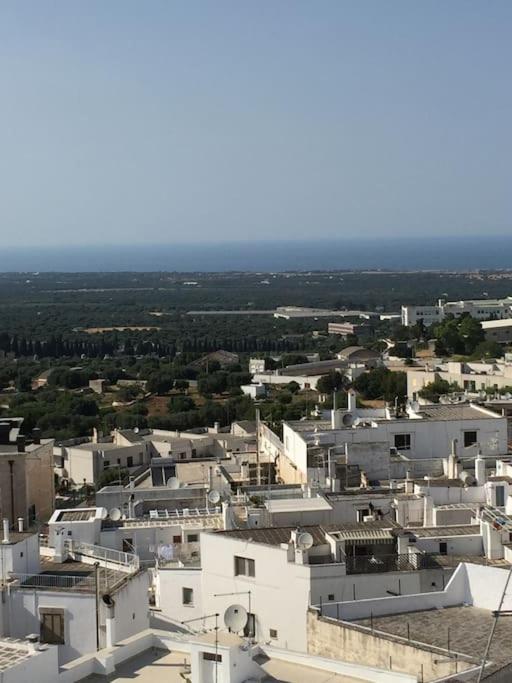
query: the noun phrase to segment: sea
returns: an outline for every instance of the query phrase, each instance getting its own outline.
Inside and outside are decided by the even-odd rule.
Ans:
[[[80,246],[0,247],[0,272],[239,272],[265,272],[347,270],[383,270],[406,271],[426,270],[457,271],[512,269],[512,236],[468,236],[425,238],[378,238],[323,240],[205,242],[170,244],[157,243]]]

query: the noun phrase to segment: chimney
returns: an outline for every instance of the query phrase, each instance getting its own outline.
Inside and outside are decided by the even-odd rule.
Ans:
[[[4,518],[3,521],[3,539],[2,543],[6,544],[10,543],[9,523],[8,519]]]
[[[17,521],[18,521],[18,532],[22,533],[24,530],[24,521],[23,517],[19,517]]]
[[[38,446],[41,442],[41,430],[38,428],[34,428],[32,431],[32,437],[33,443]]]
[[[356,394],[354,390],[351,388],[348,392],[348,411],[354,414],[357,409],[356,402]]]
[[[17,452],[20,453],[24,453],[25,451],[25,437],[24,435],[20,435],[16,437]]]

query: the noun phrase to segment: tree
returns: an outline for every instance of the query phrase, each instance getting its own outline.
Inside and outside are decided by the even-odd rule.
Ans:
[[[343,387],[344,383],[344,379],[340,372],[333,371],[328,374],[323,376],[318,380],[317,385],[317,390],[321,393],[327,394],[332,392],[337,391]]]
[[[373,369],[368,372],[361,375],[355,380],[354,387],[363,397],[370,400],[381,399],[388,401],[393,401],[396,399],[403,403],[407,394],[407,376],[405,372],[394,372],[383,367]]]
[[[460,387],[455,383],[450,383],[446,380],[438,378],[432,382],[427,384],[418,392],[419,396],[433,403],[438,403],[441,395],[448,394],[454,391],[460,391]]]

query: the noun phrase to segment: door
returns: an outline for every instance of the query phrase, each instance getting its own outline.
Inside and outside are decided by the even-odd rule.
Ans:
[[[439,545],[439,553],[442,555],[447,555],[447,543],[445,542],[440,542]]]

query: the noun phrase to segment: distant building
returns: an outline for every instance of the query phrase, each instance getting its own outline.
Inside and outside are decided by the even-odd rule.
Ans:
[[[266,368],[266,363],[265,359],[254,358],[250,358],[249,363],[249,373],[254,374],[265,372]]]
[[[501,299],[464,300],[447,302],[442,299],[438,301],[437,305],[429,306],[425,306],[403,305],[401,311],[401,324],[408,327],[416,325],[421,319],[426,327],[439,322],[444,319],[446,315],[451,314],[458,318],[465,313],[469,314],[477,320],[504,319],[512,317],[512,296]]]
[[[94,380],[89,380],[89,388],[93,390],[95,393],[99,394],[103,394],[108,383],[108,381],[104,379],[92,379]]]
[[[506,344],[512,342],[512,319],[503,319],[501,320],[491,320],[482,322],[481,324],[484,331],[486,340]]]
[[[40,439],[39,431],[35,430],[31,439],[20,434],[21,418],[0,420],[0,513],[3,518],[9,519],[11,525],[15,525],[20,517],[25,525],[30,526],[37,522],[47,522],[54,509],[53,439]]]
[[[328,334],[334,334],[346,337],[351,335],[360,336],[370,336],[372,333],[372,329],[368,324],[345,322],[330,322],[328,325]]]
[[[259,398],[263,398],[266,394],[266,389],[264,383],[252,383],[254,384],[242,385],[240,388],[244,395],[250,396],[253,400]]]

